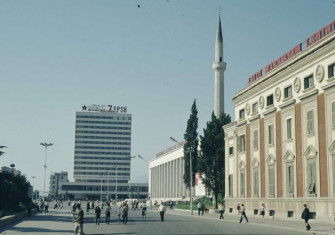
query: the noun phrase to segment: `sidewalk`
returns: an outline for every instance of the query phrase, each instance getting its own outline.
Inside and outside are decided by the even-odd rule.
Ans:
[[[273,227],[293,231],[306,232],[305,227],[303,220],[299,221],[291,221],[276,219],[275,220],[267,218],[262,222],[260,215],[253,217],[255,216],[248,216],[247,214],[249,220],[249,224],[252,224],[260,226]],[[335,223],[331,224],[313,223],[314,221],[310,219],[311,230],[308,232],[315,234],[324,234],[335,235]],[[219,221],[219,214],[211,214],[205,213],[204,216],[198,216],[198,212],[196,211],[193,212],[193,215],[191,215],[189,210],[173,209],[175,210],[167,210],[167,214],[173,214],[193,217],[201,219],[208,219],[215,220]],[[240,216],[236,215],[228,215],[224,214],[224,222],[236,223],[237,225],[239,222]]]

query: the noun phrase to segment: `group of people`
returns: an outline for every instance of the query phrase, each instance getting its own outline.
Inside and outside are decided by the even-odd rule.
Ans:
[[[311,228],[309,221],[311,218],[312,217],[308,207],[307,204],[304,204],[304,209],[300,218],[304,220],[306,228],[306,230],[310,230]],[[244,205],[245,204],[238,204],[236,209],[237,209],[238,214],[240,215],[240,219],[239,223],[240,223],[245,219],[248,224],[248,218],[246,215],[246,209]],[[264,203],[262,203],[259,209],[259,215],[261,216],[262,220],[263,223],[264,221],[264,219],[266,207]],[[219,205],[219,210],[220,214],[222,210],[220,210],[220,206]],[[220,220],[221,219],[221,215],[220,216]],[[222,217],[223,219],[223,216]]]

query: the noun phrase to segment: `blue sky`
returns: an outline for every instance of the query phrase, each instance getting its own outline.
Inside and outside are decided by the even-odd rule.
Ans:
[[[40,142],[53,142],[54,146],[50,148],[48,162],[48,173],[66,170],[72,179],[73,165],[75,115],[83,104],[106,104],[125,105],[133,117],[132,154],[140,154],[148,160],[152,159],[156,153],[173,144],[169,139],[170,135],[181,141],[193,99],[197,99],[199,114],[199,134],[209,119],[213,108],[213,93],[214,75],[211,67],[214,59],[214,43],[218,20],[219,5],[221,6],[224,47],[224,59],[228,65],[225,74],[225,102],[226,112],[233,114],[232,98],[234,93],[246,86],[248,77],[333,20],[335,7],[334,0],[313,1],[305,0],[268,1],[262,0],[201,1],[151,0],[93,1],[89,0],[25,1],[1,0],[0,8],[0,145],[8,145],[7,153],[0,161],[1,166],[13,163],[29,177],[36,176],[35,185],[41,190],[43,186],[43,165],[44,157]],[[145,182],[148,175],[146,164],[139,158],[132,161],[132,181]]]

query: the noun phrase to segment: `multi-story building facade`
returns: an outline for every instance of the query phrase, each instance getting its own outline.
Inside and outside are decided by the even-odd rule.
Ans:
[[[307,203],[310,209],[318,220],[333,219],[335,214],[335,65],[335,21],[334,21],[299,44],[283,56],[249,78],[249,85],[238,92],[233,99],[235,107],[235,121],[223,127],[225,132],[225,152],[226,206],[229,212],[234,211],[238,203],[245,203],[250,213],[254,213],[259,208],[261,203],[265,203],[269,213],[284,217],[300,218],[304,203]]]
[[[54,173],[50,175],[49,188],[49,195],[56,196],[58,196],[59,192],[59,188],[61,184],[68,182],[68,172],[62,171],[64,172]]]
[[[131,195],[137,195],[142,198],[147,196],[147,184],[129,184],[130,177],[131,149],[131,129],[132,115],[127,113],[127,107],[108,105],[95,105],[87,106],[83,105],[82,111],[76,112],[75,140],[74,163],[74,178],[75,182],[64,184],[61,186],[62,193],[74,194],[76,198],[118,198],[125,198]]]

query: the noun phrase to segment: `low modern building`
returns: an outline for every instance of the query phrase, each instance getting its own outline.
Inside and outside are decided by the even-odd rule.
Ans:
[[[248,86],[237,92],[233,100],[235,108],[235,121],[223,127],[225,132],[225,153],[226,207],[228,212],[234,212],[237,203],[244,203],[250,214],[258,211],[261,203],[265,203],[268,213],[282,217],[299,219],[305,202],[317,220],[333,220],[335,213],[335,49],[335,21],[311,35],[304,41],[250,77]]]
[[[68,172],[62,171],[63,172],[55,173],[54,173],[50,175],[49,190],[49,195],[54,196],[58,196],[59,192],[60,185],[64,183],[68,182]]]
[[[162,201],[185,201],[189,200],[190,193],[183,181],[184,169],[184,156],[183,147],[186,142],[182,142],[171,147],[157,154],[156,155],[155,159],[149,162],[149,195],[151,196],[151,200],[159,202]],[[196,174],[195,185],[192,190],[193,197],[198,197],[205,196],[205,191],[204,187],[201,183],[201,180],[199,174]]]

